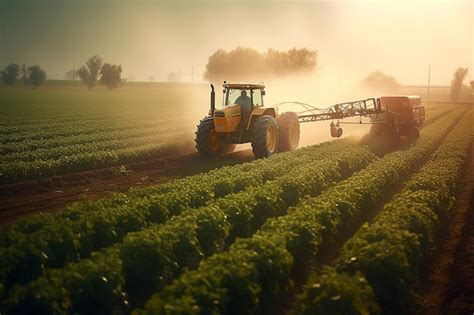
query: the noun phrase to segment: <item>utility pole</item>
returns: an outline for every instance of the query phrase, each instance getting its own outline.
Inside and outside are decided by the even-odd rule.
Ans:
[[[427,102],[429,101],[430,95],[430,84],[431,68],[431,64],[429,64],[428,75],[428,80],[427,95]]]
[[[192,67],[191,76],[191,81],[194,82],[194,67]]]

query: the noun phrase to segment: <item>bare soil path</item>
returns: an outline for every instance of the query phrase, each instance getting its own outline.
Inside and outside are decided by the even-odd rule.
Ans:
[[[426,273],[422,282],[419,313],[424,314],[474,314],[474,144],[466,168],[467,172],[460,186],[460,191],[451,214],[442,227],[437,238],[437,247],[434,252],[432,260],[426,266]]]
[[[189,154],[183,156],[155,159],[96,170],[49,177],[43,179],[26,181],[3,186],[0,186],[0,223],[6,223],[11,222],[21,217],[39,212],[51,212],[61,210],[68,204],[76,201],[96,199],[113,191],[125,192],[132,187],[143,186],[164,182],[172,179],[196,174],[226,165],[232,165],[253,160],[252,150],[245,149],[217,159],[202,159],[196,154]]]

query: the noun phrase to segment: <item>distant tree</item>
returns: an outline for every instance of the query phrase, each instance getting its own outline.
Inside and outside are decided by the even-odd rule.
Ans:
[[[376,90],[384,92],[393,92],[397,91],[400,87],[400,85],[394,77],[387,75],[380,71],[374,71],[367,76],[362,82],[363,86]]]
[[[121,77],[122,69],[121,65],[115,65],[106,63],[102,66],[100,74],[101,73],[100,83],[103,84],[110,89],[116,88],[121,85],[124,81]]]
[[[470,81],[471,90],[472,88],[474,91],[474,80]]]
[[[451,82],[451,90],[450,92],[451,100],[455,102],[458,101],[463,86],[463,82],[468,73],[468,69],[466,68],[459,68],[453,73],[453,78]]]
[[[317,51],[312,51],[305,48],[299,49],[293,48],[287,52],[288,63],[288,67],[289,67],[288,71],[299,72],[308,71],[312,70],[316,67],[317,61]]]
[[[8,65],[0,72],[0,74],[1,78],[4,83],[8,85],[12,85],[15,84],[15,83],[18,78],[20,71],[20,66],[17,64],[12,63]]]
[[[93,55],[95,56],[90,57],[86,63],[86,65],[84,65],[79,69],[77,70],[77,74],[84,84],[89,88],[91,88],[95,86],[98,80],[100,71],[102,66],[102,59],[97,55]]]
[[[262,53],[250,48],[237,47],[237,48],[228,52],[221,49],[217,50],[214,54],[209,57],[204,76],[206,80],[215,81],[224,79],[235,80],[241,80],[262,79],[269,76],[297,74],[311,71],[315,69],[317,64],[317,51],[309,50],[305,48],[301,49],[294,48],[286,52],[281,52],[270,48],[266,53]]]
[[[29,84],[36,88],[37,87],[43,84],[46,79],[47,75],[45,71],[39,66],[35,65],[33,66],[28,67],[28,84]]]
[[[77,70],[73,69],[70,70],[65,73],[65,76],[66,80],[73,81],[75,81],[77,78],[78,77]]]
[[[26,87],[29,83],[28,76],[28,67],[27,69],[26,65],[21,65],[21,77],[20,77]]]

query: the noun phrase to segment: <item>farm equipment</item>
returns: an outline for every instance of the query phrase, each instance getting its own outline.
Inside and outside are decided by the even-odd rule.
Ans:
[[[411,141],[416,140],[419,136],[419,129],[425,118],[425,112],[419,96],[385,96],[336,104],[325,109],[319,109],[311,105],[297,102],[283,102],[271,107],[264,107],[265,86],[261,84],[232,84],[224,82],[222,109],[215,109],[215,92],[214,87],[211,83],[211,94],[210,111],[197,127],[195,143],[199,154],[203,156],[216,156],[231,152],[235,149],[236,144],[251,143],[254,155],[258,158],[267,157],[276,152],[290,151],[297,148],[300,136],[300,123],[331,120],[330,129],[331,136],[338,138],[342,136],[343,131],[340,125],[342,119],[352,117],[369,117],[371,126],[370,134],[374,136],[385,135],[396,141],[403,137]],[[290,112],[278,113],[278,106],[292,104],[301,105],[305,109],[300,112]]]

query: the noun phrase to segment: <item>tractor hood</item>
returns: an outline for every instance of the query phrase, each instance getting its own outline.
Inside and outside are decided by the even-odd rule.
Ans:
[[[231,117],[240,116],[241,114],[241,107],[242,106],[234,104],[236,105],[227,106],[226,108],[218,110],[215,111],[214,114],[215,117],[224,117],[228,118]]]
[[[219,133],[220,132],[231,132],[235,131],[239,127],[241,120],[241,105],[231,105],[219,110],[214,111],[214,121],[215,131]]]

